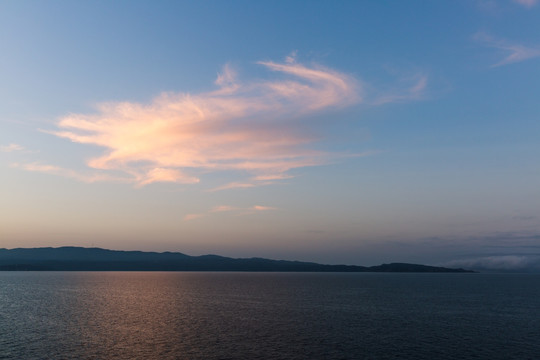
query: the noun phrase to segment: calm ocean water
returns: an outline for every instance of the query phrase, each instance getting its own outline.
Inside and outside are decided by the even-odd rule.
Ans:
[[[496,274],[390,274],[300,273],[205,273],[163,272],[0,272],[0,359],[540,359],[540,275]]]

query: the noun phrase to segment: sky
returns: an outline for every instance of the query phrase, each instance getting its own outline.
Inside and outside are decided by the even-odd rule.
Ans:
[[[231,257],[262,257],[339,264],[376,265],[387,261],[502,269],[540,268],[540,0],[378,1],[91,1],[4,1],[0,3],[0,247],[85,246],[124,250],[177,251],[192,255],[212,253]]]

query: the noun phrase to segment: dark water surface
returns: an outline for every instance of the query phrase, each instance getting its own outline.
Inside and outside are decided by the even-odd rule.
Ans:
[[[0,359],[540,359],[540,275],[496,274],[370,274],[330,273],[214,273],[156,272],[0,272]]]

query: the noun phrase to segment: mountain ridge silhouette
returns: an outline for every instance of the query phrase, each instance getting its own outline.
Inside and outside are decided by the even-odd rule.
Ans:
[[[15,270],[42,271],[216,271],[293,272],[457,272],[474,272],[469,270],[403,263],[393,263],[367,267],[356,265],[333,265],[302,261],[278,260],[257,257],[247,258],[233,258],[210,254],[197,256],[192,256],[177,252],[153,252],[112,250],[94,247],[90,248],[71,246],[52,247],[0,249],[0,270],[11,271]]]

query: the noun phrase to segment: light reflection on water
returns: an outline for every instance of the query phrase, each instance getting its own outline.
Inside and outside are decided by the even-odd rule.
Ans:
[[[148,272],[0,272],[0,359],[257,359],[391,359],[395,358],[424,359],[487,358],[491,359],[534,358],[540,354],[540,275],[456,274],[356,274],[316,273],[216,273]]]

